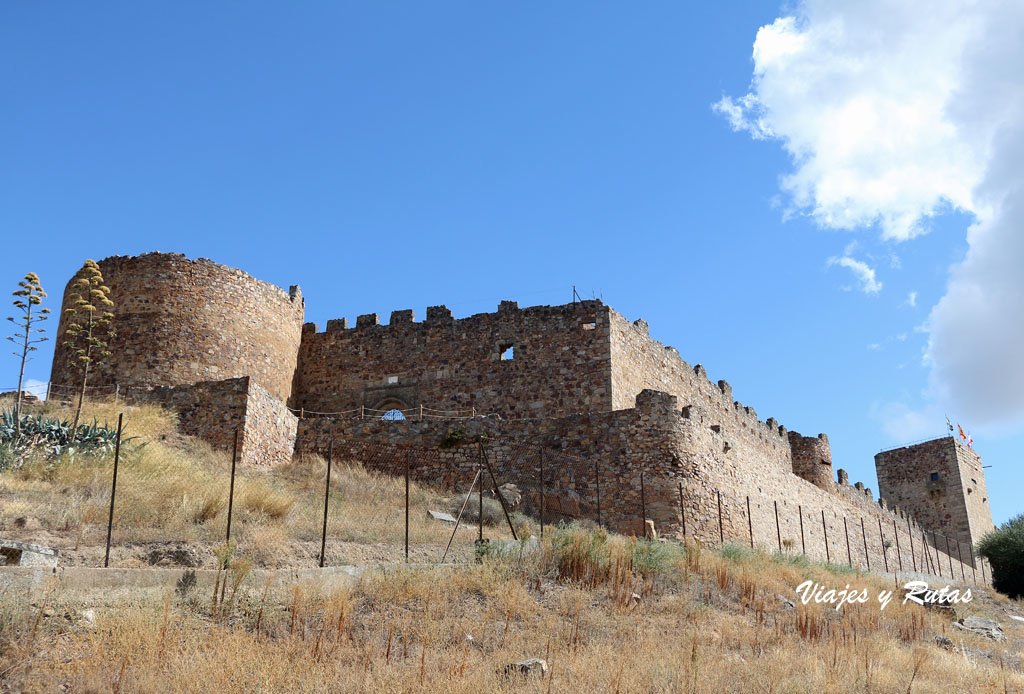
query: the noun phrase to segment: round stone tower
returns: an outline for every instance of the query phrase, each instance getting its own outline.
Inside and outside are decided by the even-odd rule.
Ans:
[[[171,386],[249,376],[282,402],[289,400],[304,319],[304,303],[298,285],[288,291],[254,278],[240,270],[202,259],[191,260],[180,254],[150,253],[134,257],[114,256],[98,262],[113,303],[115,337],[109,342],[111,355],[90,376],[89,385],[150,386]],[[68,350],[62,346],[66,321],[62,310],[67,307],[69,282],[65,292],[50,381],[59,386],[74,386],[80,377],[68,363]]]

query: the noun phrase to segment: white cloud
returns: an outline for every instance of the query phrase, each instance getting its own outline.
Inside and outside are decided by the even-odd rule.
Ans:
[[[861,291],[868,294],[877,294],[882,289],[882,283],[876,279],[876,271],[865,262],[853,258],[850,254],[853,249],[853,243],[844,250],[844,255],[840,257],[830,257],[827,261],[827,266],[837,265],[847,268],[853,272],[860,284]]]
[[[883,430],[892,443],[905,443],[945,435],[945,419],[938,407],[932,406],[921,409],[914,409],[901,402],[881,403],[875,403],[871,409],[870,415],[879,422]]]
[[[1024,241],[1020,220],[1024,219],[1024,73],[1024,4],[1016,0],[906,2],[895,0],[849,2],[803,1],[792,14],[759,29],[753,48],[754,72],[750,92],[739,98],[724,97],[714,108],[727,115],[730,125],[760,138],[777,138],[792,158],[793,170],[782,180],[791,210],[809,215],[823,227],[850,228],[878,225],[883,238],[903,242],[927,231],[931,216],[953,209],[973,214],[966,257],[952,269],[945,292],[928,319],[929,343],[926,355],[933,399],[953,405],[966,417],[985,424],[1024,424],[1024,320]],[[910,293],[907,303],[916,304],[917,293]]]
[[[906,301],[906,305],[912,308],[916,307],[918,294],[917,291],[909,291]]]

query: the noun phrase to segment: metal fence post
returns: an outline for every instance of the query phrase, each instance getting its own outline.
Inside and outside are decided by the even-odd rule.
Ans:
[[[483,491],[484,487],[482,459],[483,455],[483,444],[478,442],[478,473],[480,477],[480,481],[478,499],[479,504],[478,509],[478,542],[483,543]]]
[[[327,466],[325,491],[321,549],[319,560],[319,565],[322,569],[325,565],[326,534],[327,530],[329,499],[331,472],[333,453],[333,440],[330,440],[327,459]]]
[[[821,514],[823,526],[824,545],[826,552],[826,559],[827,563],[830,563],[830,552],[828,543],[827,530],[827,526],[826,524],[824,511],[822,508]]]
[[[974,585],[977,585],[976,571],[977,559],[974,550],[973,545],[973,541],[969,542],[970,553],[972,564],[972,581]]]
[[[913,541],[913,535],[910,520],[908,516],[907,520],[909,541],[910,541],[910,548],[913,570],[917,572],[916,558]],[[894,522],[895,525],[895,519]]]
[[[802,553],[806,557],[806,549],[804,531],[804,527],[802,517],[802,506],[798,505],[798,510],[800,530]]]
[[[104,568],[109,567],[109,560],[112,530],[112,525],[115,501],[117,476],[119,461],[119,455],[122,427],[123,413],[119,414],[116,436],[113,475],[111,490],[111,495],[105,553]]]
[[[234,437],[231,472],[229,491],[229,501],[226,531],[226,544],[230,544],[232,514],[233,510],[233,497],[235,481],[236,464],[237,456],[239,427],[236,426]]]
[[[410,479],[411,451],[406,450],[405,481],[405,561],[409,562],[409,525],[410,503]],[[421,420],[422,418],[422,404],[421,407]]]
[[[867,570],[870,571],[870,561],[868,545],[866,538],[866,532],[865,525],[863,517],[861,517],[862,533],[862,538],[864,547],[866,563]]]
[[[746,501],[748,520],[748,530],[751,549],[755,548],[754,547],[754,543],[752,529],[752,517],[751,515],[749,495],[746,496]]]
[[[852,569],[852,556],[849,539],[848,529],[848,525],[846,516],[844,515],[843,519],[844,521],[844,532],[848,554],[848,564]]]
[[[956,543],[958,551],[958,559],[960,563],[961,567],[962,576],[962,580],[966,583],[965,568],[963,563],[961,549],[959,540],[957,538]]]
[[[781,555],[782,552],[781,532],[780,528],[778,512],[777,505],[777,501],[773,500],[775,518],[777,530],[777,534],[778,548]]]
[[[720,539],[720,546],[724,546],[724,537],[722,515],[722,511],[721,492],[717,490],[718,510],[718,519]]]
[[[539,466],[540,488],[540,535],[543,539],[545,520],[545,500],[544,467],[544,450],[542,446],[539,450]],[[598,504],[598,522],[600,525],[600,507]]]
[[[686,536],[686,529],[685,508],[682,483],[681,481],[678,485],[680,505],[681,519],[682,530],[682,534],[685,539]]]
[[[646,508],[645,489],[644,472],[641,467],[640,474],[641,498],[641,512],[642,514],[641,535],[646,537],[646,523],[647,519]]]
[[[594,468],[596,492],[597,520],[598,526],[601,526],[602,522],[601,515],[601,503],[600,480],[598,460],[595,455],[594,462]]]

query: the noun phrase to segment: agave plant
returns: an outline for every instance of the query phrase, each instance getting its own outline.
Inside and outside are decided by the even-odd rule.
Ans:
[[[13,409],[0,410],[0,468],[10,466],[30,452],[39,451],[50,457],[58,457],[66,453],[73,456],[77,453],[90,454],[103,454],[113,451],[117,441],[117,429],[106,423],[100,425],[96,419],[90,424],[80,424],[75,434],[70,420],[41,415],[21,415],[20,434],[18,428],[18,419]],[[125,437],[122,430],[121,442],[123,447],[133,441],[134,437]]]

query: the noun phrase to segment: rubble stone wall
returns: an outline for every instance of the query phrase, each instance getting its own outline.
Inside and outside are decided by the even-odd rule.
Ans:
[[[304,302],[297,285],[288,291],[254,278],[243,272],[205,259],[191,260],[180,254],[150,253],[134,257],[114,256],[98,262],[113,303],[115,335],[110,342],[111,355],[93,371],[88,382],[92,386],[175,386],[251,375],[279,400],[286,402],[291,392],[304,315]],[[68,365],[68,351],[57,338],[50,380],[61,387],[78,383],[78,370]],[[68,322],[62,310],[58,335],[63,335]],[[64,294],[64,309],[69,307],[70,280]]]

